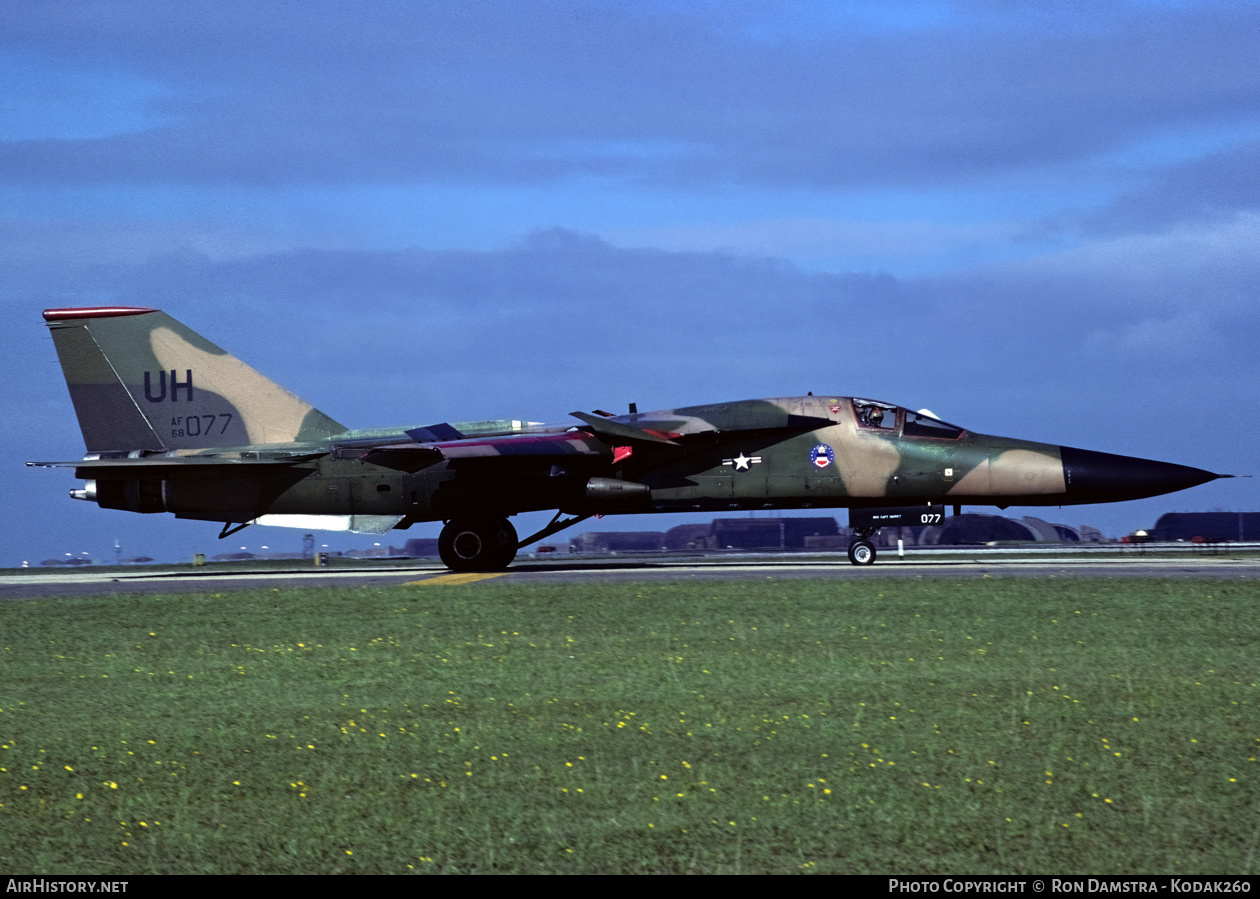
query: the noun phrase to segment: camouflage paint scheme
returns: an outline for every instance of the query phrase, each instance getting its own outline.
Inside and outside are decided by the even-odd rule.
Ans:
[[[936,505],[1057,505],[1130,499],[1181,489],[1219,476],[1199,469],[970,432],[894,404],[843,396],[810,396],[741,401],[625,415],[572,413],[579,423],[553,426],[517,421],[446,423],[417,428],[349,430],[160,311],[125,307],[45,310],[88,452],[83,461],[32,464],[74,468],[86,485],[70,495],[110,508],[224,522],[224,536],[234,522],[347,529],[376,533],[422,521],[443,520],[444,561],[457,568],[503,568],[523,545],[593,514]],[[558,509],[553,525],[521,543],[507,519],[519,512]]]

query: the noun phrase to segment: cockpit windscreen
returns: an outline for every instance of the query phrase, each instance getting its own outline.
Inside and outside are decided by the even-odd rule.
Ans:
[[[914,412],[906,410],[902,434],[907,437],[930,437],[940,439],[955,439],[963,434],[963,429],[941,421],[923,412]]]

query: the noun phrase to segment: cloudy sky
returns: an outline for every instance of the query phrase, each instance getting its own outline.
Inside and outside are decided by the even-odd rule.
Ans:
[[[109,560],[117,537],[125,551],[172,559],[261,543],[297,548],[300,533],[256,527],[221,545],[216,525],[110,511],[68,500],[69,472],[24,469],[24,459],[76,459],[82,443],[40,311],[49,306],[116,304],[160,307],[352,427],[506,417],[558,422],[572,409],[645,409],[811,391],[882,398],[936,413],[970,429],[1257,475],[1260,315],[1260,4],[1225,0],[1128,2],[664,0],[653,2],[264,2],[26,2],[0,5],[0,305],[5,524],[0,540],[0,567],[71,552]],[[1035,513],[1120,536],[1170,510],[1260,510],[1260,480],[1228,480],[1153,501]],[[605,519],[605,528],[665,529],[681,518]],[[372,538],[337,537],[337,546],[370,545]],[[420,526],[384,539],[436,535]]]

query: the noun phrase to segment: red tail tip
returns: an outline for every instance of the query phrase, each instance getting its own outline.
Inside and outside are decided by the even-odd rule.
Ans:
[[[44,310],[43,317],[45,321],[55,321],[135,315],[159,311],[151,308],[138,307],[106,306],[108,307],[94,307],[51,309]]]

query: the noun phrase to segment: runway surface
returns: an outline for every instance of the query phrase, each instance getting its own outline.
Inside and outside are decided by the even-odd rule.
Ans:
[[[453,574],[437,562],[418,561],[411,565],[359,563],[352,566],[316,569],[294,560],[293,567],[262,571],[224,565],[151,567],[146,568],[24,572],[20,570],[0,574],[0,601],[59,597],[136,593],[214,591],[281,587],[458,586],[469,583],[504,584],[542,583],[588,585],[616,581],[671,581],[705,579],[890,578],[1069,577],[1260,578],[1260,558],[1250,555],[1180,553],[1175,557],[1066,555],[1043,558],[1012,557],[989,551],[948,556],[882,557],[873,567],[852,566],[842,555],[749,554],[700,557],[557,560],[521,559],[504,572],[492,574]]]

